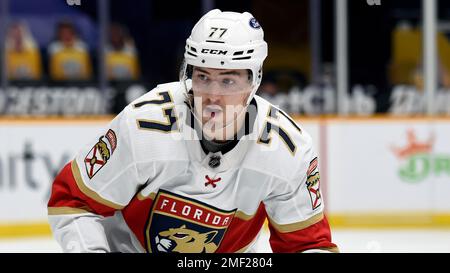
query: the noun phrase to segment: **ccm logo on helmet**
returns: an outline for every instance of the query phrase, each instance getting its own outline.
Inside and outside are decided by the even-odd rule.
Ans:
[[[224,50],[208,49],[205,48],[201,50],[202,53],[206,53],[220,55],[227,55],[225,54],[229,51]]]

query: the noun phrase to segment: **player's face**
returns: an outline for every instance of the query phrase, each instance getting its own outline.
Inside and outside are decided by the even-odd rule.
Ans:
[[[243,69],[216,69],[199,67],[195,67],[193,71],[192,80],[192,88],[194,95],[196,112],[197,116],[202,117],[203,124],[208,123],[213,123],[218,126],[232,122],[240,112],[246,106],[246,101],[252,90],[251,81],[247,70]]]

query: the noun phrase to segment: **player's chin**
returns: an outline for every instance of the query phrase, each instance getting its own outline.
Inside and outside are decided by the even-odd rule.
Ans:
[[[206,140],[224,140],[226,139],[226,135],[225,132],[222,127],[218,125],[218,126],[213,125],[211,126],[204,126],[203,129],[203,136],[204,136]]]

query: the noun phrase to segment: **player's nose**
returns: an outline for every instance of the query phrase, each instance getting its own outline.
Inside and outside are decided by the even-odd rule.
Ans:
[[[207,96],[207,100],[208,104],[219,104],[221,100],[221,96],[217,93],[208,93]]]

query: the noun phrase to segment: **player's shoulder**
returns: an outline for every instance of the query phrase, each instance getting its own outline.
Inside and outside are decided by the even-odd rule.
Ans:
[[[179,140],[181,136],[180,129],[181,123],[178,116],[173,113],[179,114],[180,107],[187,107],[183,102],[184,93],[182,92],[181,85],[177,82],[160,84],[126,106],[124,110],[117,116],[118,127],[125,129],[122,131],[127,133],[121,137],[130,139],[133,144],[136,156],[141,160],[145,160],[156,159],[157,154],[167,158],[172,157],[182,157],[183,153],[182,144]]]
[[[164,138],[165,134],[160,134],[161,132],[165,133],[178,131],[178,126],[179,124],[177,118],[172,119],[173,111],[178,112],[180,107],[186,107],[183,102],[184,100],[184,92],[182,92],[182,85],[178,82],[172,82],[170,83],[160,84],[151,90],[134,100],[124,108],[120,114],[115,118],[115,122],[119,123],[119,127],[126,127],[128,132],[130,132],[133,136],[140,135],[144,132],[146,136],[151,135],[153,136],[152,141],[162,138],[167,139],[171,138]]]
[[[184,86],[179,82],[171,82],[167,83],[159,84],[155,87],[141,96],[137,98],[129,104],[124,108],[123,113],[127,118],[135,119],[139,117],[146,118],[150,118],[154,115],[161,115],[161,109],[172,105],[177,106],[183,106],[185,99]]]
[[[253,147],[252,152],[253,164],[255,168],[271,172],[287,180],[291,179],[294,174],[304,167],[304,164],[299,164],[304,160],[314,156],[313,145],[313,140],[309,133],[294,119],[276,106],[259,96],[254,96],[257,103],[258,113],[256,122],[257,138]]]
[[[281,133],[280,138],[283,140],[290,139],[296,143],[307,146],[312,145],[312,139],[310,135],[303,127],[298,121],[293,118],[287,113],[281,109],[277,106],[271,103],[265,99],[259,96],[255,96],[255,100],[257,101],[257,107],[258,115],[257,121],[260,128],[266,127],[266,124],[269,123],[276,126],[269,128],[277,133]],[[289,149],[290,152],[296,154],[297,150],[296,148],[292,146],[292,149]],[[284,133],[287,135],[284,138]]]

